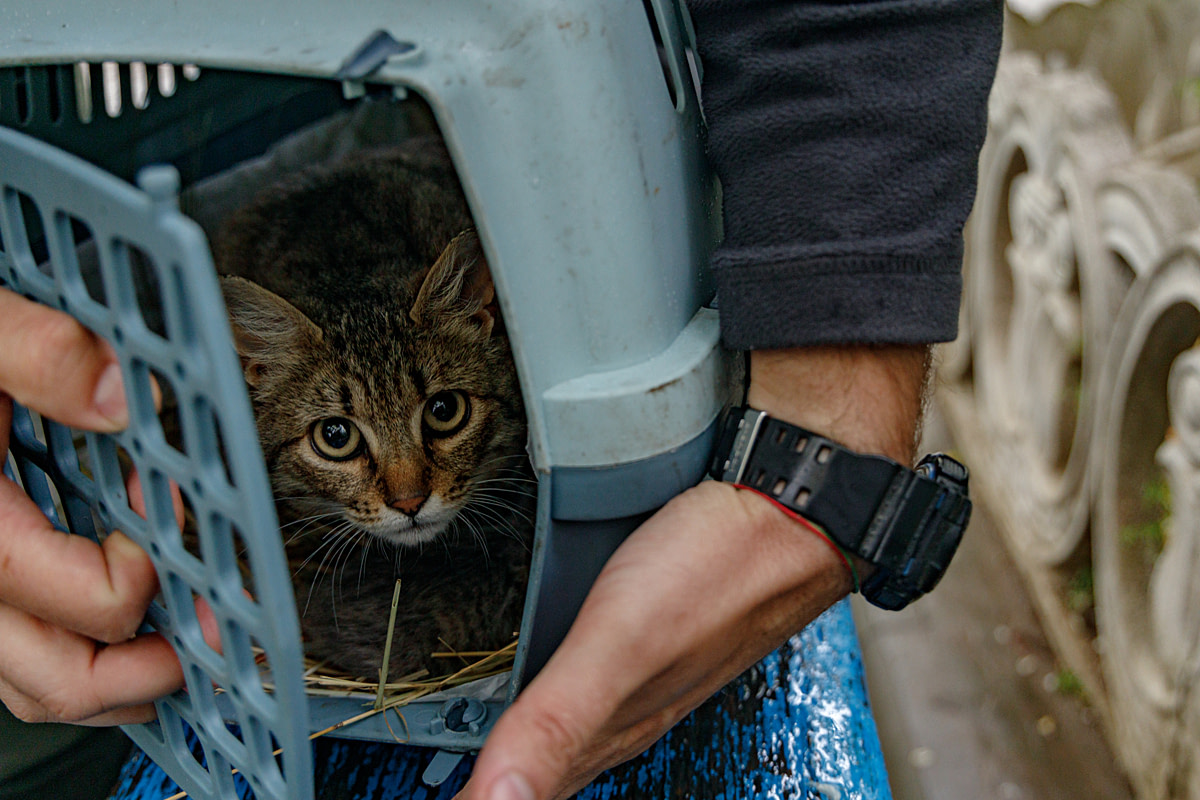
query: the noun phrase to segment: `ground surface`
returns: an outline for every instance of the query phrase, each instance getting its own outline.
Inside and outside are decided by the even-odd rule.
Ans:
[[[872,701],[883,744],[895,800],[1128,800],[1133,797],[1104,740],[1098,719],[1079,695],[1054,688],[1060,673],[1017,571],[985,509],[977,508],[954,563],[936,591],[900,613],[880,611],[856,600],[856,612]],[[926,449],[953,449],[944,428],[933,419],[926,437]]]

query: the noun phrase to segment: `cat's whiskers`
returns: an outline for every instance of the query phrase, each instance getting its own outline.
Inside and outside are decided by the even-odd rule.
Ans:
[[[501,486],[513,490],[527,492],[532,495],[538,484],[538,480],[530,475],[528,470],[509,467],[490,470],[478,467],[466,483],[467,488]]]
[[[322,557],[315,569],[316,577],[313,584],[314,589],[319,583],[325,573],[335,574],[341,551],[360,534],[358,526],[351,522],[345,521],[340,524],[326,531],[322,537],[322,541],[301,563],[294,571],[294,575],[299,573],[317,554],[324,550]],[[356,537],[349,537],[345,536],[348,531],[355,531]]]
[[[293,571],[293,578],[296,578],[300,573],[312,560],[318,554],[323,550],[331,546],[338,538],[327,533],[320,544],[309,553]],[[326,554],[318,564],[315,570],[319,577],[321,573],[321,569],[328,554]]]
[[[433,541],[437,541],[443,548],[447,557],[451,557],[450,541],[450,537],[440,535]]]
[[[311,495],[287,495],[275,493],[272,497],[281,518],[291,520],[284,527],[302,519],[310,518],[311,516],[338,512],[343,509],[341,504],[322,497]]]
[[[322,535],[321,543],[300,563],[295,572],[297,572],[308,564],[314,556],[322,550],[336,544],[341,537],[343,532],[349,527],[353,527],[353,523],[343,520],[341,523],[330,528],[326,528]],[[302,531],[293,535],[286,543],[291,543]],[[336,517],[340,516],[340,512],[336,512],[330,515]],[[324,563],[324,558],[318,568]]]
[[[486,461],[480,463],[479,469],[484,468],[494,463],[510,460],[522,460],[525,464],[529,464],[529,456],[524,452],[518,453],[510,453],[498,455],[491,458]]]
[[[278,509],[286,509],[287,516],[298,515],[306,515],[312,513],[323,513],[327,511],[340,509],[341,505],[325,498],[309,495],[291,495],[273,494],[273,499]]]
[[[302,536],[307,531],[315,525],[326,519],[341,517],[341,511],[335,511],[327,513],[315,515],[290,522],[280,526],[281,534],[286,528],[303,523],[303,527],[291,533],[284,542],[285,547],[291,544]]]
[[[294,575],[298,575],[301,570],[322,550],[326,550],[314,571],[315,575],[310,585],[304,608],[301,614],[306,615],[311,604],[313,593],[320,586],[324,573],[324,566],[334,548],[332,546],[342,538],[338,532],[340,526],[326,532],[320,545],[314,549],[294,571]]]
[[[313,591],[320,582],[327,562],[331,562],[329,567],[331,612],[335,630],[340,630],[337,614],[337,607],[338,595],[341,590],[341,582],[339,576],[339,567],[345,554],[352,551],[352,544],[359,534],[355,525],[350,522],[345,522],[330,531],[327,537],[333,545],[326,553],[318,566],[318,575],[309,592],[309,603]],[[346,531],[356,531],[356,536],[345,536]],[[306,602],[306,611],[309,606]]]
[[[318,565],[319,570],[324,571],[325,564],[331,554],[338,549],[344,541],[343,533],[350,527],[350,523],[343,522],[324,532],[322,536],[322,540],[317,550],[329,548]]]
[[[502,491],[532,497],[536,494],[537,481],[531,480],[526,481],[530,486],[517,485],[520,479],[504,478],[491,478],[493,479],[474,480],[469,484],[469,488],[490,491]]]
[[[491,565],[490,553],[486,539],[479,523],[466,513],[469,509],[463,508],[455,519],[451,529],[451,533],[458,534],[464,526],[482,551],[488,570]]]
[[[344,593],[344,581],[345,569],[356,548],[357,544],[363,537],[369,535],[359,529],[354,529],[354,536],[343,536],[343,542],[336,552],[332,579],[336,581],[335,591],[331,592],[332,597],[335,628],[337,625],[337,606],[338,598]]]
[[[480,463],[475,468],[476,475],[491,471],[498,472],[503,470],[528,476],[532,476],[532,466],[528,460],[528,456],[523,453],[517,454],[504,455],[493,457]]]
[[[518,516],[528,522],[532,520],[526,507],[533,498],[533,493],[499,487],[489,487],[472,493],[466,506],[481,504],[501,508]]]
[[[361,592],[363,581],[365,575],[368,562],[368,557],[378,541],[377,537],[368,535],[364,544],[361,545],[361,555],[358,582],[358,590]]]
[[[525,542],[525,538],[516,527],[492,510],[483,508],[470,509],[475,518],[472,522],[494,533],[514,540],[523,544],[524,549],[529,550],[529,545]],[[485,542],[481,534],[477,537],[481,542]],[[462,519],[466,522],[469,518],[464,515]]]
[[[476,474],[467,483],[467,489],[472,492],[486,495],[499,493],[514,494],[531,499],[536,497],[538,484],[537,480],[528,476],[528,472],[517,470],[507,469],[488,474]]]
[[[524,522],[527,526],[533,523],[531,515],[523,508],[504,498],[491,496],[488,492],[478,492],[472,496],[471,500],[460,512],[460,518],[466,521],[473,515],[480,528],[484,527],[522,543],[527,551],[529,546],[514,520]],[[527,499],[531,495],[523,494]],[[492,488],[491,492],[498,491]]]
[[[473,494],[467,505],[485,501],[493,505],[500,505],[517,515],[526,522],[533,522],[532,518],[526,508],[535,497],[532,493],[515,489],[507,489],[500,487],[488,487]]]
[[[474,485],[486,482],[498,482],[508,484],[532,484],[536,485],[537,481],[531,474],[527,456],[523,453],[511,455],[494,457],[481,463],[474,468],[472,476],[469,480],[469,484]],[[515,465],[507,464],[507,462],[518,461]]]
[[[280,525],[280,533],[286,533],[287,529],[299,525],[304,525],[299,531],[292,531],[289,535],[294,539],[298,532],[301,532],[324,520],[340,516],[340,512],[328,512],[330,513],[314,515],[296,520]]]

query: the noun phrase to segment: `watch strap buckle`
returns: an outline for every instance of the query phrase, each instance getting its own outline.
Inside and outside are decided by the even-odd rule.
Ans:
[[[768,417],[766,412],[750,408],[742,408],[728,414],[722,427],[716,453],[729,453],[725,459],[716,459],[710,466],[710,475],[723,482],[740,485],[744,476],[759,433]]]

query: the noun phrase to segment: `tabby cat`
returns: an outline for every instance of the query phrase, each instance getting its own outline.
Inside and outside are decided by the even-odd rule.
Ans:
[[[352,156],[331,167],[310,169],[270,188],[230,219],[214,246],[237,349],[242,362],[291,566],[307,653],[355,674],[372,677],[380,668],[395,580],[402,584],[389,670],[393,677],[420,668],[439,669],[430,654],[439,650],[493,650],[510,642],[519,625],[530,557],[533,484],[525,450],[524,412],[510,348],[503,331],[488,270],[453,168],[440,145],[421,141],[397,150]]]

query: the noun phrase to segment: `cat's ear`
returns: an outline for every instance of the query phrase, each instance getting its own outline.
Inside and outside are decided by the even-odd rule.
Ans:
[[[301,348],[314,346],[322,340],[322,331],[301,312],[281,297],[247,280],[236,277],[221,277],[221,286],[233,333],[235,346],[241,360],[247,383],[256,387],[271,368],[294,359]]]
[[[426,275],[410,313],[411,319],[418,324],[425,324],[439,316],[453,316],[467,319],[478,325],[483,335],[490,335],[498,319],[498,306],[491,276],[477,233],[474,229],[468,229],[455,237],[447,246]]]

